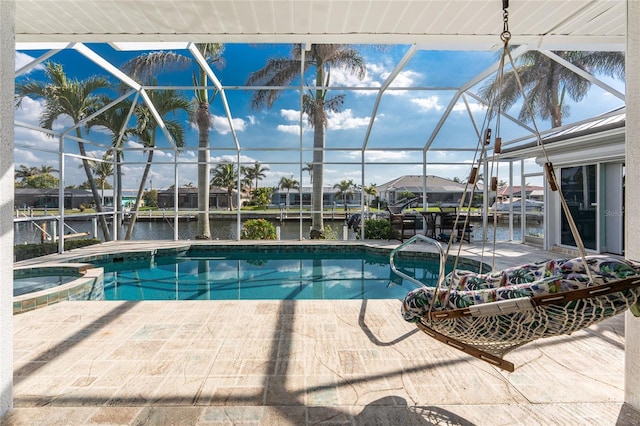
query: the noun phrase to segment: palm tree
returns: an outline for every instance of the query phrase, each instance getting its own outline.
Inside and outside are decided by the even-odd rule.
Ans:
[[[290,57],[270,59],[265,67],[251,74],[247,81],[247,85],[271,86],[287,86],[301,74],[301,65],[305,73],[311,66],[315,68],[315,88],[302,96],[302,111],[307,114],[308,123],[314,130],[313,154],[312,203],[312,232],[315,236],[323,231],[323,172],[325,137],[325,128],[327,124],[327,111],[338,112],[343,103],[344,94],[333,97],[328,97],[328,88],[323,88],[329,85],[331,68],[336,67],[346,69],[360,79],[365,78],[366,68],[364,60],[357,50],[342,44],[312,44],[309,50],[304,53],[304,65],[302,61],[303,44],[295,44],[292,49]],[[264,107],[271,108],[282,92],[281,90],[270,90],[262,89],[255,91],[251,101],[251,108],[257,110]]]
[[[306,163],[306,164],[301,170],[302,172],[306,171],[309,173],[310,181],[311,185],[313,182],[313,163]]]
[[[300,182],[292,178],[282,177],[279,182],[278,187],[278,188],[287,190],[286,206],[289,207],[290,203],[290,191],[293,189],[300,189]]]
[[[193,67],[193,76],[195,100],[195,106],[192,110],[191,119],[198,127],[198,218],[196,239],[211,239],[211,234],[209,220],[209,199],[210,195],[209,180],[210,171],[209,132],[211,125],[211,116],[209,106],[217,94],[217,89],[214,89],[211,98],[206,87],[208,83],[207,72],[198,66],[193,57],[167,51],[158,51],[141,55],[129,61],[122,68],[135,78],[144,80],[156,75],[160,72]],[[224,45],[217,43],[196,43],[195,46],[209,64],[223,65],[222,54],[224,50]]]
[[[104,205],[104,194],[106,179],[114,174],[113,157],[109,151],[102,156],[102,161],[90,160],[90,167],[93,173],[98,179],[101,186],[101,200]]]
[[[336,196],[342,198],[342,200],[345,211],[347,211],[347,200],[348,196],[353,196],[353,190],[355,187],[353,180],[343,180],[333,186],[334,189],[337,189]]]
[[[53,172],[59,172],[51,166],[43,165],[39,168],[35,167],[28,167],[25,165],[20,165],[19,169],[15,172],[15,178],[21,181],[16,183],[16,187],[29,188],[47,188],[52,189],[59,186],[59,180],[52,175]]]
[[[45,107],[39,124],[46,129],[52,129],[53,125],[57,118],[65,115],[70,117],[75,126],[99,105],[99,98],[95,92],[110,88],[111,84],[107,79],[101,76],[93,76],[81,81],[74,79],[69,79],[64,72],[62,65],[49,61],[45,66],[45,73],[50,82],[45,82],[28,79],[23,83],[16,84],[16,92],[19,99],[29,96],[45,99]],[[75,131],[78,142],[79,153],[82,158],[82,164],[89,183],[98,214],[103,212],[103,207],[90,169],[84,144],[80,140],[82,136],[80,127],[76,127]],[[100,214],[99,219],[101,227],[105,240],[111,240],[109,229],[104,215]]]
[[[238,179],[238,172],[236,166],[232,163],[228,161],[223,161],[216,166],[211,172],[213,176],[211,180],[211,185],[223,188],[226,188],[229,202],[229,210],[233,210],[233,192],[236,187]]]
[[[115,152],[116,172],[116,187],[115,208],[117,212],[122,209],[122,177],[124,173],[122,171],[122,163],[124,159],[123,144],[126,138],[134,134],[134,129],[128,127],[128,121],[130,117],[130,111],[132,107],[132,102],[128,99],[121,102],[116,106],[105,111],[91,120],[87,124],[87,128],[90,129],[95,126],[99,126],[107,129],[111,135],[111,141],[112,151]],[[103,97],[101,101],[103,105],[109,104],[112,100],[107,97]],[[122,222],[122,212],[118,216],[118,227]]]
[[[249,183],[249,189],[252,190],[251,185],[255,180],[255,188],[258,189],[258,181],[267,176],[266,175],[265,172],[270,170],[269,167],[261,165],[257,160],[252,167],[243,168],[244,174],[246,178]]]
[[[373,183],[369,186],[365,186],[363,189],[364,192],[367,196],[366,205],[369,206],[370,200],[370,196],[375,198],[377,195],[377,188],[375,183]]]
[[[18,169],[18,170],[15,171],[15,178],[24,181],[30,177],[35,176],[39,174],[39,170],[35,167],[29,167],[23,164],[21,164]]]
[[[157,133],[159,125],[153,117],[149,109],[146,105],[138,105],[136,108],[136,117],[137,123],[134,132],[144,146],[147,153],[147,159],[138,190],[135,203],[126,233],[125,238],[127,240],[131,239],[132,234],[137,218],[137,213],[140,208],[147,178],[150,170],[153,159]],[[189,111],[190,106],[190,102],[178,92],[174,90],[162,90],[158,91],[149,91],[148,94],[151,101],[158,113],[163,119],[165,126],[178,148],[184,147],[184,130],[179,121],[164,119],[170,114],[174,114],[180,111]]]
[[[575,102],[581,101],[587,94],[591,86],[590,82],[542,53],[538,51],[530,51],[520,56],[516,61],[517,73],[522,83],[528,101],[534,114],[545,120],[550,119],[552,127],[558,127],[562,125],[563,116],[569,116],[569,106],[565,104],[565,97],[569,96]],[[555,51],[555,54],[581,69],[592,74],[602,74],[624,79],[625,75],[625,58],[622,52]],[[522,94],[516,78],[516,73],[512,70],[503,73],[501,92],[498,96],[499,80],[488,81],[480,89],[479,94],[489,100],[500,98],[500,105],[503,110],[507,110],[519,100]],[[519,120],[528,121],[532,120],[531,113],[524,102],[519,114]]]
[[[37,168],[37,174],[44,175],[46,174],[57,173],[60,171],[52,167],[54,166],[42,165],[41,166],[38,170]]]

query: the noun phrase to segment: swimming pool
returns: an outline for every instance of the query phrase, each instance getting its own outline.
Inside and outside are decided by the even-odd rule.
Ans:
[[[287,249],[279,249],[273,246],[268,249],[259,249],[255,246],[246,246],[242,249],[204,248],[196,247],[175,255],[152,256],[145,259],[94,261],[95,266],[104,267],[104,294],[106,300],[185,300],[314,299],[402,299],[415,285],[404,281],[390,270],[388,251],[371,252],[362,246],[343,248],[320,247]],[[426,260],[423,253],[418,259],[414,256],[400,256],[397,266],[404,272],[429,285],[434,285],[437,279],[438,263],[436,259]]]

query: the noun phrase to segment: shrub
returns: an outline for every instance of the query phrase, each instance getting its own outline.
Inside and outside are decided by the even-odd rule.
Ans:
[[[337,230],[330,226],[326,226],[322,231],[314,230],[310,230],[310,239],[336,240],[338,240],[338,235]]]
[[[256,240],[277,240],[276,230],[275,226],[270,222],[265,219],[250,219],[244,222],[241,235],[241,239]]]
[[[365,229],[364,235],[365,239],[388,239],[390,230],[389,223],[388,219],[366,219],[364,223]]]
[[[43,256],[50,254],[57,253],[58,245],[57,243],[40,243],[38,244],[22,244],[14,246],[14,261],[19,261],[33,258]],[[86,239],[68,240],[64,242],[64,249],[69,250],[86,246],[101,243],[100,239]]]
[[[333,227],[329,226],[325,226],[323,233],[323,239],[328,240],[338,240],[338,234],[337,229],[339,228],[334,229]]]

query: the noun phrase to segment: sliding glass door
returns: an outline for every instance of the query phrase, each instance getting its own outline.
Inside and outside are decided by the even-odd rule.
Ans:
[[[577,228],[583,241],[585,248],[597,250],[597,169],[596,165],[585,165],[583,166],[568,167],[561,169],[561,189]],[[561,211],[561,244],[576,247],[576,242],[570,230],[568,221],[564,211]]]

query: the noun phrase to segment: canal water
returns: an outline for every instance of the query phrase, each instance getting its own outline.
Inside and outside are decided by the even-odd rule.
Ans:
[[[174,240],[174,225],[172,220],[163,221],[139,221],[135,224],[132,240]],[[19,222],[14,224],[14,244],[33,243],[40,243],[43,232],[34,224],[27,222]],[[224,240],[229,239],[235,240],[237,236],[236,223],[235,219],[211,219],[211,227],[212,239]],[[280,240],[300,240],[300,221],[283,221],[273,220],[274,225],[280,228]],[[96,227],[91,219],[81,221],[68,221],[64,234],[87,233],[93,236]],[[194,240],[197,229],[197,221],[193,221],[181,221],[178,225],[178,239],[183,240]],[[343,239],[343,228],[346,224],[344,220],[325,220],[324,224],[333,228],[338,238]],[[505,225],[499,225],[496,232],[498,242],[509,240],[509,228]],[[536,223],[534,227],[529,226],[526,233],[543,235],[542,223]],[[302,238],[308,238],[311,222],[304,220],[302,224]],[[478,224],[474,224],[474,240],[482,239],[482,227]],[[520,225],[514,225],[514,240],[521,240]],[[347,239],[357,239],[353,231],[347,228]],[[126,230],[126,223],[119,231],[119,240],[124,237]],[[489,240],[493,239],[492,226],[489,230]],[[98,226],[98,238],[103,239],[102,234]],[[48,232],[52,231],[49,224]]]

